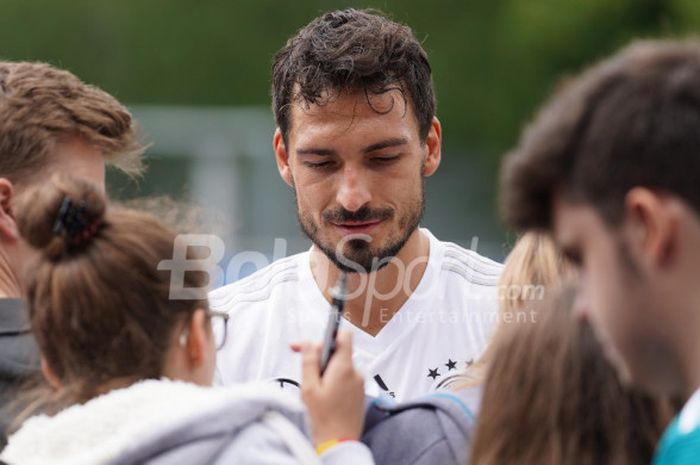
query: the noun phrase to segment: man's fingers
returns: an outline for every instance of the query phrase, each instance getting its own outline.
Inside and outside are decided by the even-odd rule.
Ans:
[[[336,378],[347,378],[352,373],[354,373],[354,366],[352,362],[352,334],[348,331],[340,331],[337,336],[335,353],[334,353],[329,362],[328,367],[323,377]]]
[[[320,352],[317,346],[309,343],[305,343],[301,345],[300,349],[302,357],[302,387],[305,387],[309,389],[315,389],[319,383],[320,377]]]
[[[351,360],[352,358],[352,333],[346,330],[342,330],[338,332],[336,343],[336,348],[334,357],[338,357],[342,359]]]

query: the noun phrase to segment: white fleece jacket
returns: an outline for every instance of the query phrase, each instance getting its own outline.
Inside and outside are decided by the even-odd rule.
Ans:
[[[206,388],[187,383],[164,380],[150,380],[140,382],[126,388],[114,390],[80,405],[71,406],[53,417],[37,416],[26,421],[19,431],[12,435],[0,458],[12,465],[117,465],[135,463],[166,465],[184,463],[188,464],[261,463],[289,464],[306,463],[372,465],[373,461],[369,450],[360,443],[346,443],[332,449],[319,459],[308,441],[308,430],[300,403],[269,385],[248,384],[224,388]]]

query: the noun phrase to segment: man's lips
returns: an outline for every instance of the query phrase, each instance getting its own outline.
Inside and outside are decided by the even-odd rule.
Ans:
[[[332,223],[335,228],[339,230],[343,234],[369,234],[384,220],[373,220],[371,221],[351,221],[335,223]]]

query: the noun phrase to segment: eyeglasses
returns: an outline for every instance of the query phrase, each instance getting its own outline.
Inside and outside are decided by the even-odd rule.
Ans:
[[[214,340],[215,350],[220,350],[225,344],[227,336],[229,315],[225,312],[213,310],[207,310],[206,315],[209,319],[211,323],[212,333]],[[189,327],[186,325],[179,337],[179,344],[183,347],[187,342],[187,338],[189,334]]]
[[[211,321],[212,329],[216,351],[220,350],[225,344],[227,338],[229,314],[225,312],[213,310],[208,310],[207,315]]]

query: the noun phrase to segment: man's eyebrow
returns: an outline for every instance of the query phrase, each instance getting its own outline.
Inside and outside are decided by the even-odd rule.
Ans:
[[[406,145],[408,142],[406,138],[391,138],[370,145],[362,149],[362,153],[366,154],[386,148]],[[297,155],[306,155],[329,156],[337,156],[337,151],[328,148],[318,147],[303,147],[296,150]]]
[[[403,138],[392,138],[376,143],[372,144],[368,146],[363,149],[363,153],[367,154],[368,153],[386,148],[399,146],[404,145],[408,143],[407,139]]]
[[[338,155],[336,151],[331,149],[316,147],[310,147],[306,148],[300,148],[295,151],[299,155],[310,155],[329,156],[333,156]]]

